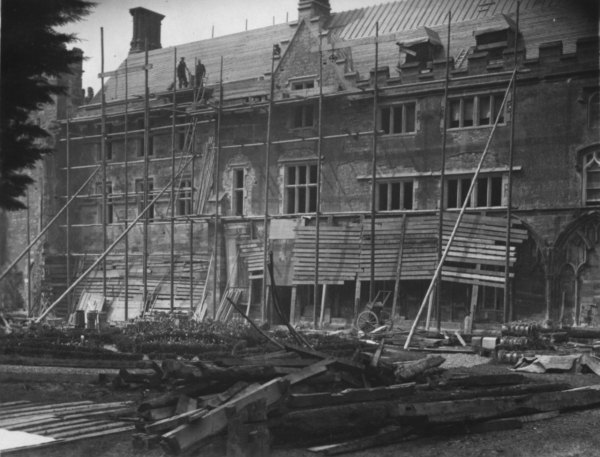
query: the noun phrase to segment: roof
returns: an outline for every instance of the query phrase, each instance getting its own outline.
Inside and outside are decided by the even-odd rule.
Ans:
[[[446,43],[448,10],[452,10],[452,34],[450,55],[455,57],[476,45],[473,31],[482,29],[507,28],[507,20],[515,19],[517,0],[402,0],[395,2],[332,14],[325,25],[331,41],[336,43],[375,36],[375,24],[379,21],[379,35],[396,34],[395,39],[379,45],[379,66],[388,66],[394,70],[398,64],[398,48],[395,41],[407,43],[431,35],[422,28],[427,27],[440,35],[442,43]],[[223,55],[223,83],[254,81],[253,87],[265,85],[257,82],[269,77],[273,45],[291,40],[298,29],[295,23],[286,23],[177,46],[177,60],[184,55],[191,71],[197,56],[206,67],[209,86],[219,82],[220,60]],[[539,45],[544,42],[562,40],[564,53],[575,52],[575,40],[584,36],[598,35],[597,14],[585,14],[587,5],[598,8],[593,0],[521,0],[520,27],[528,58],[537,57]],[[152,65],[149,75],[150,93],[164,92],[173,80],[175,48],[171,47],[149,52],[149,61]],[[373,45],[367,45],[364,41],[350,47],[352,70],[358,70],[363,79],[374,65]],[[107,102],[125,98],[124,74],[110,78],[105,84]],[[138,71],[128,75],[129,96],[144,94],[144,71]],[[128,68],[144,64],[144,53],[128,55]],[[98,93],[93,103],[101,101]],[[118,69],[124,71],[124,61]]]

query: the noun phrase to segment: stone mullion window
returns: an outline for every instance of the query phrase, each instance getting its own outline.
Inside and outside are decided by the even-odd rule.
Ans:
[[[589,154],[584,157],[584,205],[600,205],[600,151],[596,151],[596,152]]]
[[[138,179],[135,183],[137,203],[138,209],[138,215],[142,213],[145,207],[144,204],[144,179]],[[153,196],[153,178],[148,178],[148,203],[152,202]],[[149,222],[154,222],[154,205],[151,205],[146,213],[146,217]]]
[[[285,170],[285,214],[311,213],[316,212],[317,204],[317,165],[295,165],[293,166],[287,166]]]
[[[244,215],[245,187],[245,171],[243,168],[233,169],[232,176],[232,211],[233,215],[240,216]]]
[[[414,186],[414,181],[392,181],[392,182],[378,183],[378,210],[381,211],[408,210],[413,210]]]
[[[416,131],[417,109],[416,102],[411,102],[398,105],[380,107],[378,119],[379,125],[379,130],[383,131],[385,135],[415,133]]]
[[[192,182],[190,178],[182,180],[180,185],[177,197],[177,215],[188,215],[192,214],[192,194],[194,190],[192,187]]]
[[[504,95],[484,94],[481,95],[451,99],[449,103],[450,110],[448,120],[448,129],[453,129],[486,126],[492,126],[495,122],[496,118],[500,113],[499,124],[501,125],[505,124],[505,110],[500,112]]]
[[[503,199],[503,195],[504,180],[503,176],[484,176],[478,178],[475,186],[468,203],[467,208],[480,208],[501,207],[506,205]],[[445,207],[448,209],[457,209],[461,208],[465,200],[472,182],[472,177],[461,177],[457,178],[447,178],[445,184]]]

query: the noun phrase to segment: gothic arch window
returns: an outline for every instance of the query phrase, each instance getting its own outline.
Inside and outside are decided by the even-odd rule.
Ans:
[[[596,92],[591,95],[589,99],[588,114],[588,126],[591,128],[596,128],[600,127],[600,92]]]
[[[583,197],[584,205],[600,205],[600,151],[594,151],[583,156],[583,172],[584,180]]]

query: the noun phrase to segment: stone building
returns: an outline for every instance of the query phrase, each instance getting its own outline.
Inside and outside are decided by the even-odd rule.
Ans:
[[[45,165],[50,177],[48,206],[55,212],[99,169],[70,209],[68,225],[64,217],[48,232],[44,258],[53,300],[59,297],[132,223],[154,197],[165,191],[128,233],[95,268],[56,309],[59,316],[78,305],[83,293],[102,294],[113,320],[130,318],[149,311],[192,310],[204,316],[228,317],[227,307],[219,306],[224,294],[234,296],[254,317],[279,322],[270,304],[263,306],[264,239],[273,255],[275,288],[285,313],[294,321],[318,319],[330,324],[350,322],[371,298],[371,216],[373,149],[376,142],[374,289],[389,307],[397,294],[396,313],[408,320],[415,318],[436,267],[440,194],[444,190],[444,243],[450,234],[497,119],[498,123],[469,201],[466,215],[442,274],[441,321],[461,323],[471,314],[476,325],[516,319],[598,324],[600,300],[600,116],[597,2],[582,0],[521,1],[517,31],[517,1],[396,2],[344,12],[332,12],[328,0],[300,0],[297,21],[162,49],[160,31],[162,15],[139,7],[131,10],[134,26],[129,57],[106,79],[103,92],[79,107],[67,123],[62,117],[56,157]],[[513,116],[512,229],[508,310],[504,310],[504,276],[509,157]],[[192,73],[197,59],[206,66],[205,79],[174,90],[176,62],[184,56]],[[319,297],[314,308],[315,220],[320,198]],[[513,74],[516,42],[518,67],[515,99],[507,89]],[[447,64],[449,76],[446,122],[444,127],[444,98]],[[440,183],[444,137],[446,158],[444,183]],[[449,51],[447,35],[449,7],[453,10]],[[21,229],[16,223],[10,230],[11,237]],[[214,167],[219,192],[214,193]]]

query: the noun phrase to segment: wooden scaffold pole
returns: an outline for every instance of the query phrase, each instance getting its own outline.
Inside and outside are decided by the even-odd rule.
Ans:
[[[171,191],[171,200],[170,205],[171,209],[170,228],[170,309],[172,313],[174,310],[174,286],[175,282],[174,277],[174,271],[175,267],[174,262],[175,236],[175,198],[176,190],[174,185]],[[171,177],[175,177],[175,153],[176,121],[176,97],[177,75],[177,49],[175,46],[173,57],[173,84],[172,95],[173,99],[172,110],[171,141]]]
[[[219,102],[217,114],[217,126],[214,165],[214,189],[215,207],[214,240],[214,244],[213,248],[214,256],[213,287],[213,296],[212,317],[216,318],[217,306],[218,269],[218,235],[219,213],[219,163],[221,142],[220,141],[222,118],[223,90],[223,56],[221,56],[220,63],[219,97]]]
[[[125,59],[125,111],[124,128],[125,132],[124,139],[124,188],[125,208],[124,227],[127,231],[129,216],[129,187],[128,164],[128,108],[129,104],[128,97],[128,59]],[[128,313],[129,309],[129,244],[128,235],[125,235],[125,286],[124,309],[124,319],[126,323],[129,317]]]
[[[150,121],[149,108],[149,88],[148,84],[149,80],[148,57],[148,41],[146,37],[145,44],[145,65],[144,72],[145,76],[144,83],[144,140],[143,144],[144,164],[143,187],[143,204],[145,208],[148,206],[149,168],[149,155],[150,151],[149,138],[149,125]],[[147,275],[148,265],[148,238],[149,222],[148,211],[146,211],[143,221],[143,250],[142,269],[143,291],[142,300],[143,306],[142,313],[147,305],[148,297],[148,279]]]
[[[372,169],[371,194],[371,222],[370,231],[371,235],[370,254],[370,277],[369,302],[373,302],[375,295],[375,227],[376,205],[376,187],[377,161],[378,105],[378,46],[379,22],[376,23],[375,46],[375,64],[374,87],[373,118],[373,140]]]
[[[107,247],[107,187],[106,164],[107,160],[106,153],[106,108],[104,80],[104,36],[103,29],[101,26],[101,76],[100,74],[101,82],[101,143],[102,177],[102,184],[101,188],[102,192],[102,205],[101,209],[102,237],[103,251],[105,251]],[[107,293],[106,286],[106,259],[104,259],[102,265],[102,283],[103,297],[106,297]]]
[[[512,88],[512,103],[510,107],[511,119],[508,170],[507,197],[507,214],[505,262],[503,322],[506,323],[512,319],[512,303],[510,303],[510,246],[512,213],[512,178],[514,154],[515,121],[516,103],[516,76]],[[519,27],[520,1],[517,1],[516,21],[516,25],[514,47],[514,67],[516,72],[518,67],[518,43]]]

